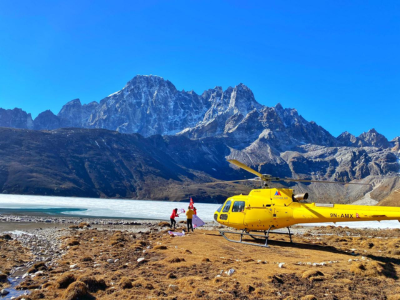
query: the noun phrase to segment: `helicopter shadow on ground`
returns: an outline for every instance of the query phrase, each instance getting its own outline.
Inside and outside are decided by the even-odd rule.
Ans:
[[[322,251],[329,252],[337,254],[341,254],[346,255],[353,257],[360,257],[362,254],[355,255],[347,251],[342,250],[337,248],[333,246],[325,245],[310,244],[300,243],[291,243],[287,241],[269,240],[268,245],[272,246],[287,247],[300,249]],[[388,278],[392,278],[397,280],[399,278],[395,269],[394,265],[400,265],[400,259],[388,257],[372,255],[373,254],[368,254],[364,256],[375,261],[380,262],[383,268],[381,274]],[[264,244],[265,242],[261,240],[257,243]],[[246,239],[247,242],[251,240]]]
[[[394,265],[400,265],[400,259],[389,257],[378,256],[370,254],[365,256],[369,258],[369,259],[374,260],[380,262],[383,268],[382,273],[385,277],[396,279],[396,280],[399,279],[395,268]]]
[[[288,241],[274,240],[275,237],[272,234],[272,239],[268,240],[268,244],[271,248],[265,248],[266,252],[267,251],[273,247],[278,247],[287,248],[308,250],[329,252],[333,254],[341,254],[349,256],[354,258],[361,257],[361,254],[355,255],[353,253],[328,245],[321,245],[309,243],[295,242],[291,243]],[[366,254],[365,257],[378,262],[382,265],[383,268],[382,275],[388,278],[392,278],[397,280],[399,278],[395,269],[394,265],[400,265],[400,259],[389,257],[382,256],[378,256],[371,254]],[[256,247],[261,246],[265,244],[265,239],[252,239],[247,237],[242,239],[245,242],[250,242],[259,245],[254,245],[242,244],[250,247]],[[218,234],[214,234],[208,233],[206,235],[216,236],[220,237],[222,236]]]
[[[271,246],[277,246],[289,248],[294,248],[308,250],[312,250],[328,252],[339,254],[347,255],[353,257],[354,255],[346,251],[337,248],[333,246],[326,245],[322,245],[306,243],[301,243],[294,241],[295,242],[291,243],[288,241],[282,241],[273,239],[269,239],[268,241],[268,245]],[[243,239],[249,242],[258,243],[261,245],[265,243],[265,240],[259,240]]]
[[[299,243],[295,242],[291,243],[287,241],[282,241],[271,239],[268,240],[268,245],[271,246],[277,246],[293,248],[313,250],[324,251],[334,253],[347,255],[351,256],[355,256],[354,255],[348,252],[339,249],[333,246],[321,245],[305,243]],[[265,243],[265,239],[252,239],[244,236],[243,241],[246,242],[253,243],[256,245],[252,245],[255,246],[263,246]],[[221,237],[221,234],[207,233],[206,235]],[[274,238],[273,234],[271,232],[272,238]],[[252,246],[247,244],[242,244],[248,246]],[[269,248],[265,248],[266,250]]]
[[[298,243],[291,243],[287,241],[272,240],[267,241],[270,246],[288,247],[300,249],[322,251],[329,252],[337,254],[341,254],[350,256],[355,258],[363,256],[359,254],[354,255],[353,253],[339,249],[333,246],[325,245]],[[399,278],[396,271],[394,265],[400,265],[400,259],[394,258],[392,257],[378,256],[371,254],[366,254],[365,257],[378,262],[383,266],[381,273],[384,276],[388,278],[392,278],[397,280]],[[259,243],[263,244],[265,242],[260,240]]]

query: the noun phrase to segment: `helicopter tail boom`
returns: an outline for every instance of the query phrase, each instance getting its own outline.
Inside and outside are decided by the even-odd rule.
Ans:
[[[303,204],[301,209],[294,210],[293,216],[296,221],[300,223],[329,222],[344,222],[363,221],[400,220],[400,207],[381,207],[357,205],[349,205],[331,204],[331,205],[311,203],[312,204]]]

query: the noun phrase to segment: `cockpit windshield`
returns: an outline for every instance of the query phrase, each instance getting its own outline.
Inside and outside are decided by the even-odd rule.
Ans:
[[[229,212],[230,207],[231,205],[231,201],[229,201],[231,200],[227,201],[223,210],[223,212]]]

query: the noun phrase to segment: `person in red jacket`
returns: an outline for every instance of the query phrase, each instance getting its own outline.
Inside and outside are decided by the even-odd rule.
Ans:
[[[197,215],[197,210],[194,206],[193,209],[194,215]]]
[[[179,217],[178,213],[178,209],[176,208],[175,208],[172,213],[170,217],[171,225],[170,224],[171,230],[173,225],[175,230],[176,227],[176,224],[175,217]]]

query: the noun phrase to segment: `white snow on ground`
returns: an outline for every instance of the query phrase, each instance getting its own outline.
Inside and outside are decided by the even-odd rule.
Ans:
[[[19,236],[20,235],[33,235],[33,234],[23,231],[18,230],[15,230],[11,231],[4,232],[7,233]]]

